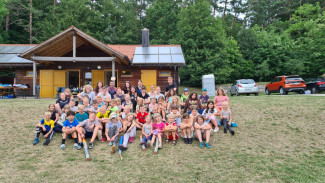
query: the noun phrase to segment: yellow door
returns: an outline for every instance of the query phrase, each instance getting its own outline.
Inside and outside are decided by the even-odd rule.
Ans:
[[[40,98],[51,98],[55,96],[54,89],[53,91],[54,83],[53,76],[54,70],[40,70]]]
[[[54,96],[53,96],[54,98],[57,92],[57,88],[60,87],[65,87],[66,85],[66,71],[64,70],[54,70],[53,76],[53,80],[54,84],[53,91]]]
[[[104,70],[92,70],[92,85],[94,89],[99,81],[100,81],[104,83],[105,76],[104,74]]]
[[[150,86],[153,85],[156,87],[157,83],[157,81],[156,70],[141,70],[141,79],[143,83],[146,87],[148,93],[150,90]]]

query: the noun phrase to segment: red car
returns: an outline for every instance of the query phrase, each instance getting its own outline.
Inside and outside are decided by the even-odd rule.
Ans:
[[[280,93],[281,95],[285,95],[289,93],[287,92],[297,92],[301,94],[303,94],[306,88],[306,84],[305,82],[300,76],[296,75],[293,75],[289,76],[279,76],[274,78],[270,83],[266,85],[265,92],[268,96],[269,95],[272,93]]]

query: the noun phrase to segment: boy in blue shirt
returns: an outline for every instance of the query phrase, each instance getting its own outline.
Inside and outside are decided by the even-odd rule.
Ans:
[[[76,127],[77,127],[79,123],[75,117],[75,112],[71,111],[69,111],[68,110],[67,115],[68,120],[66,120],[63,124],[62,133],[63,138],[62,139],[62,143],[60,147],[60,149],[64,150],[65,148],[65,141],[68,135],[72,135],[72,139],[73,138],[75,143],[74,144],[74,148],[79,149],[81,149],[81,145],[80,147],[77,143],[77,134]]]
[[[53,135],[54,121],[50,119],[51,117],[51,113],[49,112],[45,112],[45,114],[44,119],[43,119],[37,124],[36,131],[36,137],[33,143],[33,145],[37,145],[35,144],[39,143],[39,139],[40,133],[42,133],[44,138],[46,138],[46,141],[42,144],[45,146],[47,146],[50,142],[51,139]]]
[[[75,117],[79,123],[80,122],[81,122],[89,118],[87,113],[84,112],[84,105],[78,105],[78,112],[75,116]]]

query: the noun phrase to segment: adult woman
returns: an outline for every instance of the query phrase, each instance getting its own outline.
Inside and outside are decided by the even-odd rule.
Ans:
[[[136,91],[136,87],[132,86],[130,92],[130,97],[131,101],[133,104],[133,109],[136,109],[137,101],[136,103],[137,99],[137,95],[138,95]]]
[[[185,104],[184,109],[184,113],[188,110],[186,109],[191,109],[193,107],[197,109],[200,114],[200,109],[201,111],[202,107],[201,103],[198,97],[196,92],[192,92],[189,96]],[[201,114],[203,112],[202,110]]]
[[[124,93],[125,94],[130,94],[131,90],[131,86],[129,81],[127,81],[126,80],[125,85],[122,89],[122,90]]]
[[[155,96],[156,92],[155,91],[155,87],[156,86],[152,85],[150,87],[150,92],[148,94],[150,98],[156,97]]]
[[[89,102],[91,106],[92,104],[95,99],[95,93],[93,92],[93,88],[92,86],[88,84],[89,85],[85,85],[83,89],[83,92],[82,92],[77,95],[79,100],[82,101],[84,96],[88,96],[89,98]]]
[[[165,100],[165,96],[161,93],[161,89],[159,85],[158,87],[157,85],[156,90],[155,96],[158,102],[158,98],[162,96]]]
[[[146,93],[146,87],[144,86],[142,86],[141,95],[140,93],[138,97],[145,99],[144,100],[144,104],[147,105],[150,103],[149,95]]]
[[[218,111],[221,111],[222,107],[222,103],[226,101],[228,101],[228,105],[230,104],[229,101],[229,99],[227,95],[226,94],[226,93],[223,88],[218,88],[217,90],[217,94],[214,99],[215,107]]]
[[[101,92],[103,91],[103,83],[100,81],[99,81],[96,86],[95,91],[94,89],[95,95],[96,96]]]
[[[137,85],[136,90],[139,96],[142,92],[142,89],[143,85],[142,80],[138,80],[138,87]]]

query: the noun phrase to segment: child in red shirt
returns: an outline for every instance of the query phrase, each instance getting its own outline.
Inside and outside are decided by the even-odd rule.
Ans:
[[[177,127],[177,122],[176,124],[175,119],[173,115],[171,114],[169,115],[168,116],[168,123],[166,123],[164,131],[166,134],[166,142],[167,144],[169,140],[173,140],[173,144],[172,144],[173,146],[176,145],[176,139],[178,138]]]
[[[142,129],[143,125],[147,122],[145,122],[145,117],[149,114],[145,112],[145,108],[146,109],[144,105],[142,105],[138,108],[140,108],[140,111],[137,115],[137,119],[136,123],[138,124],[137,127],[141,126],[139,127],[142,127],[139,129]]]

